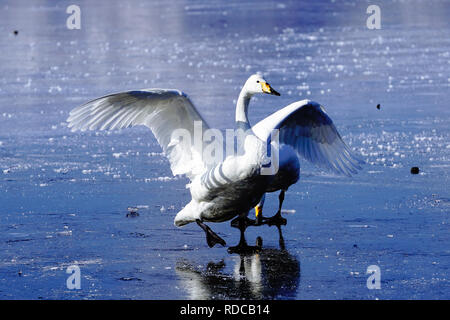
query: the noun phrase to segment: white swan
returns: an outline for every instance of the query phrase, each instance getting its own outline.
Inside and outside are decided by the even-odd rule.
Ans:
[[[256,224],[266,224],[279,226],[286,224],[286,220],[281,217],[281,209],[285,193],[290,186],[298,181],[300,173],[299,155],[312,163],[336,173],[350,176],[360,170],[362,162],[353,155],[349,148],[343,141],[332,121],[327,114],[323,106],[316,102],[309,100],[303,100],[291,104],[265,118],[252,127],[253,132],[262,140],[266,142],[272,129],[279,129],[279,140],[277,148],[279,149],[279,169],[273,180],[267,187],[266,192],[281,191],[279,195],[279,207],[277,212],[272,218],[263,218],[262,213],[265,197],[265,193],[255,209]],[[283,240],[280,231],[280,242]]]
[[[236,127],[247,130],[243,144],[244,154],[229,156],[222,162],[207,164],[203,161],[202,152],[209,144],[203,140],[199,143],[187,143],[176,134],[177,129],[183,129],[195,136],[195,121],[201,122],[202,135],[209,127],[186,95],[178,90],[150,89],[113,94],[96,99],[72,110],[67,120],[72,130],[118,129],[139,125],[144,125],[150,128],[168,158],[174,175],[184,174],[191,180],[190,189],[192,200],[176,215],[174,223],[179,227],[194,221],[206,232],[208,246],[212,247],[217,243],[225,245],[225,241],[212,231],[204,222],[223,222],[238,216],[242,220],[246,217],[250,209],[259,203],[266,192],[286,189],[286,181],[292,184],[298,180],[299,169],[297,153],[312,161],[344,173],[353,172],[358,166],[356,160],[340,137],[331,120],[319,104],[305,100],[292,104],[276,112],[257,124],[251,130],[247,115],[249,103],[252,96],[259,93],[279,95],[258,73],[249,77],[241,91],[236,106]],[[278,175],[261,175],[262,166],[269,161],[266,153],[268,143],[276,144],[269,140],[272,129],[279,129],[279,144],[274,146],[280,150],[279,155],[280,169]],[[289,173],[289,177],[285,179],[284,173]],[[241,230],[241,241],[245,229]]]

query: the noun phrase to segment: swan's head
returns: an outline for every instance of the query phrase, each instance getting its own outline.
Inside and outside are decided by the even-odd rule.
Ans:
[[[252,95],[260,93],[264,93],[279,96],[281,95],[271,87],[267,81],[263,78],[261,74],[258,73],[253,75],[249,77],[244,86],[244,90],[248,93]]]

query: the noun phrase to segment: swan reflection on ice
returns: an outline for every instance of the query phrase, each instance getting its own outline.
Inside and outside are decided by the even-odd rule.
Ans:
[[[222,299],[272,299],[279,296],[295,298],[300,279],[300,262],[286,250],[281,249],[261,249],[260,252],[248,255],[233,255],[231,258],[234,263],[232,270],[227,270],[225,261],[214,262],[210,262],[205,266],[196,266],[195,263],[181,258],[177,263],[176,270],[182,289],[187,291],[187,298],[197,300]]]

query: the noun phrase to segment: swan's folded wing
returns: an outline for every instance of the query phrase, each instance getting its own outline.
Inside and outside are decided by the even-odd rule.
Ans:
[[[298,154],[314,164],[337,173],[348,175],[355,173],[361,168],[362,161],[353,155],[350,149],[342,139],[334,124],[321,105],[315,102],[307,100],[302,100],[289,105],[264,119],[255,125],[252,129],[259,138],[269,142],[272,129],[279,129],[279,144],[283,143],[291,146],[296,150]]]
[[[185,174],[190,178],[205,170],[201,155],[201,151],[205,146],[194,143],[194,131],[202,136],[199,140],[203,144],[203,132],[209,128],[188,97],[184,93],[177,90],[155,89],[138,90],[108,95],[89,102],[72,110],[67,120],[72,131],[79,130],[109,130],[125,128],[140,125],[144,125],[150,128],[169,160],[173,174]],[[179,135],[187,132],[189,136]]]

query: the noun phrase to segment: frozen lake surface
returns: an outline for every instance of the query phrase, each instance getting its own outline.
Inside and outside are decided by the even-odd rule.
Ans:
[[[257,299],[450,299],[449,169],[450,165],[450,6],[448,1],[381,1],[381,30],[369,30],[366,25],[368,1],[229,1],[222,3],[204,1],[77,1],[81,8],[81,30],[68,30],[66,9],[72,1],[2,1],[0,5],[0,124],[0,299]],[[228,254],[225,248],[207,248],[203,233],[196,225],[174,228],[173,216],[190,200],[185,178],[172,177],[168,162],[149,129],[135,128],[114,132],[71,133],[65,122],[70,110],[86,101],[112,92],[155,87],[176,88],[187,92],[210,125],[224,130],[234,125],[234,103],[246,78],[259,70],[282,97],[267,96],[255,98],[250,107],[251,123],[292,102],[306,98],[323,103],[346,142],[367,162],[361,173],[349,179],[324,172],[302,161],[302,179],[288,190],[284,204],[288,224],[283,229],[287,249],[279,249],[277,229],[266,226],[247,229],[247,239],[252,244],[259,235],[265,240],[262,253],[244,257]],[[227,223],[209,225],[232,246],[238,242],[240,234]],[[69,290],[66,286],[67,266],[78,265],[81,271],[81,290]],[[381,270],[381,290],[368,290],[366,268],[376,264]],[[264,214],[269,215],[278,208],[277,194],[267,196]],[[139,207],[139,217],[127,218],[127,207]],[[412,166],[420,167],[419,175],[409,173]]]

